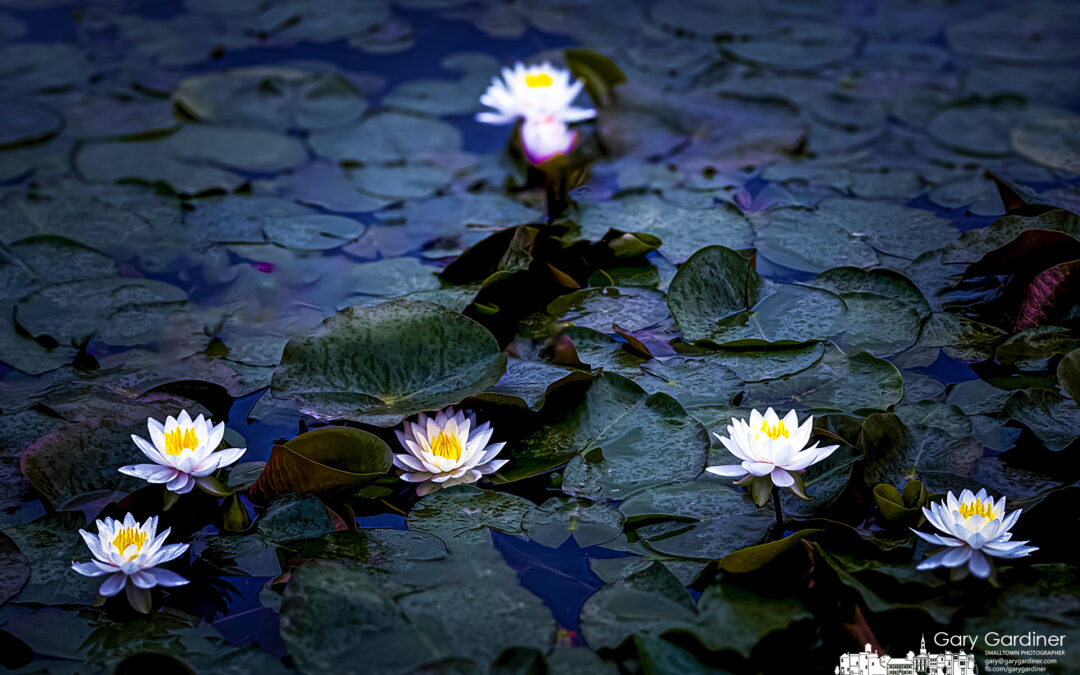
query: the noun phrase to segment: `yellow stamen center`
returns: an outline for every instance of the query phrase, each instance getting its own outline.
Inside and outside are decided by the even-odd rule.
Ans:
[[[116,549],[122,553],[133,544],[136,548],[136,554],[140,551],[146,542],[147,538],[147,533],[140,529],[128,527],[123,527],[117,534],[112,542]]]
[[[431,443],[431,450],[434,455],[455,461],[460,460],[462,449],[457,436],[449,434],[441,430]]]
[[[767,421],[763,423],[760,431],[767,435],[771,440],[775,441],[781,436],[788,438],[789,436],[789,431],[783,421],[781,419],[776,425],[770,426]]]
[[[190,427],[182,431],[178,428],[171,432],[165,433],[165,450],[168,455],[179,455],[185,449],[195,449],[198,445],[198,439],[193,428]]]
[[[547,72],[534,75],[529,75],[525,77],[525,82],[528,87],[533,88],[543,88],[551,86],[554,83],[552,78]]]
[[[966,519],[974,515],[979,515],[990,522],[996,518],[993,512],[993,506],[991,502],[983,502],[979,499],[966,502],[960,505],[958,511]]]

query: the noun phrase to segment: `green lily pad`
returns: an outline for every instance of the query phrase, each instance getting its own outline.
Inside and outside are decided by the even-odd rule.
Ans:
[[[613,332],[612,325],[616,324],[628,330],[639,330],[663,321],[669,316],[664,293],[642,288],[619,288],[612,285],[600,288],[590,288],[561,296],[548,305],[547,312],[561,321],[607,333]]]
[[[591,385],[582,402],[570,408],[553,419],[546,420],[543,427],[513,445],[509,469],[515,472],[510,476],[523,477],[570,460],[563,474],[563,491],[568,495],[594,499],[620,497],[639,487],[674,480],[689,480],[703,471],[708,442],[705,428],[686,412],[676,400],[665,394],[648,395],[637,385],[623,377],[607,373]]]
[[[740,349],[723,350],[703,358],[703,362],[709,360],[716,360],[744,381],[763,381],[794,374],[812,367],[821,361],[827,349],[824,343],[812,343],[806,345],[780,349]]]
[[[0,573],[0,606],[20,593],[30,577],[31,569],[27,560],[13,540],[5,534],[0,533],[0,558],[3,562]]]
[[[840,296],[846,307],[843,341],[850,351],[864,351],[877,356],[886,356],[900,352],[914,345],[919,337],[922,321],[918,311],[905,301],[870,293],[846,293]]]
[[[831,508],[839,503],[847,490],[858,462],[862,458],[861,453],[849,446],[842,445],[825,460],[812,465],[805,470],[802,475],[805,490],[810,499],[804,500],[787,491],[781,491],[781,502],[784,513],[801,517],[810,517],[827,515]],[[835,439],[820,439],[821,444],[836,444]],[[717,463],[737,463],[734,458]]]
[[[727,481],[699,480],[673,483],[643,489],[626,498],[619,508],[629,523],[667,517],[675,521],[644,525],[636,530],[639,538],[651,549],[660,553],[677,557],[703,560],[720,559],[740,549],[761,543],[775,519],[770,509],[757,507],[742,490],[731,485]]]
[[[294,338],[286,345],[281,363],[274,375],[272,390],[276,397],[299,402],[302,411],[320,419],[350,418],[385,426],[397,424],[408,415],[457,403],[466,396],[478,394],[497,382],[505,370],[506,356],[501,354],[494,338],[479,324],[439,305],[414,300],[394,300],[371,307],[352,307],[340,311],[305,336]]]
[[[514,358],[507,360],[506,371],[498,382],[476,397],[485,400],[516,405],[523,405],[533,410],[540,410],[553,392],[564,385],[595,380],[597,375],[587,371],[563,367],[542,361],[530,361]]]
[[[48,108],[30,103],[17,101],[1,101],[0,106],[0,114],[6,122],[0,134],[0,150],[6,150],[16,146],[43,142],[55,136],[63,125],[59,115]]]
[[[310,561],[293,573],[282,602],[282,635],[287,649],[301,670],[308,673],[336,673],[355,666],[357,649],[364,649],[364,671],[375,675],[412,673],[429,663],[434,672],[445,672],[438,663],[451,659],[466,659],[486,664],[509,646],[530,647],[546,650],[554,637],[555,623],[540,600],[520,587],[515,574],[492,554],[478,554],[476,571],[462,566],[457,577],[438,587],[405,596],[395,601],[368,575],[362,564],[342,561]],[[460,631],[461,620],[482,621],[490,622],[488,630],[463,636]],[[452,615],[443,610],[449,605],[457,608]],[[339,611],[327,612],[327,606],[339,607]]]
[[[1065,61],[1080,57],[1080,48],[1072,38],[1076,22],[1074,8],[1066,5],[1043,9],[1021,5],[1009,7],[1002,11],[991,12],[963,21],[952,23],[946,26],[946,37],[951,48],[962,55],[993,61],[1001,61],[1025,64]]]
[[[856,200],[826,199],[813,210],[794,208],[778,209],[771,213],[767,225],[760,230],[756,245],[763,256],[776,263],[801,271],[820,272],[838,265],[866,268],[879,263],[878,252],[912,260],[924,252],[943,247],[955,240],[959,233],[949,222],[929,211],[879,202]]]
[[[1021,155],[1042,165],[1075,173],[1080,173],[1080,117],[1069,115],[1063,115],[1041,119],[1029,120],[1013,128],[1010,137],[1012,147]]]
[[[707,339],[717,328],[718,321],[744,311],[756,304],[760,295],[762,282],[753,267],[753,261],[732,250],[719,246],[711,246],[698,251],[680,267],[678,272],[672,280],[668,292],[668,306],[683,335],[691,340]]]
[[[460,485],[441,490],[422,499],[410,512],[408,521],[410,530],[429,533],[440,537],[452,551],[459,547],[468,547],[485,544],[490,541],[489,529],[518,536],[524,531],[521,521],[536,507],[528,500],[514,495],[484,490],[468,485]]]
[[[968,477],[983,453],[982,444],[972,437],[955,439],[942,429],[919,425],[904,425],[897,416],[890,413],[877,413],[868,417],[864,424],[860,441],[865,453],[863,477],[869,487],[885,482],[894,486],[917,478],[933,492],[942,492],[954,488]]]
[[[317,154],[337,160],[349,160],[364,163],[427,160],[438,160],[441,155],[458,151],[462,144],[462,136],[460,131],[446,122],[407,114],[386,112],[371,116],[358,125],[311,134],[310,143]]]
[[[1065,398],[1055,392],[1038,389],[1015,391],[1006,402],[1002,410],[1006,416],[1023,424],[1040,438],[1049,450],[1056,451],[1064,449],[1080,438],[1080,407],[1075,400]]]
[[[621,512],[606,504],[582,501],[564,498],[552,498],[527,513],[523,521],[523,528],[529,538],[551,548],[557,548],[572,536],[579,547],[583,548],[606,543],[621,535],[624,517]]]
[[[745,407],[768,407],[805,410],[852,412],[867,409],[884,410],[903,399],[903,383],[901,374],[892,364],[864,352],[849,356],[836,347],[827,347],[823,358],[814,366],[801,372],[764,382],[747,383],[746,395],[740,403]]]
[[[731,204],[705,209],[687,209],[665,201],[654,195],[627,196],[617,201],[583,203],[567,215],[579,225],[583,238],[600,239],[610,228],[624,232],[645,233],[661,238],[660,252],[672,263],[683,263],[697,251],[708,246],[719,245],[732,249],[749,248],[753,241],[753,230],[747,218]]]
[[[1067,394],[1076,402],[1080,402],[1080,348],[1070,351],[1059,363],[1056,372],[1058,381]]]
[[[13,601],[19,603],[64,604],[87,604],[95,598],[101,579],[86,577],[75,572],[71,567],[72,560],[88,560],[93,557],[77,530],[86,527],[85,519],[78,513],[63,512],[44,516],[29,523],[18,525],[4,525],[1,530],[15,545],[30,565],[30,577]]]
[[[307,432],[281,445],[275,445],[264,468],[250,490],[252,495],[263,500],[269,500],[279,495],[292,492],[337,495],[348,492],[354,492],[363,485],[387,473],[392,465],[392,453],[388,445],[379,437],[364,431],[348,427],[327,427]]]
[[[308,159],[308,154],[302,143],[293,138],[264,130],[235,127],[223,127],[189,124],[163,141],[162,149],[167,154],[180,160],[207,162],[226,167],[250,171],[276,172],[302,164]]]
[[[326,250],[340,247],[361,236],[367,228],[362,223],[346,217],[324,214],[312,214],[308,215],[287,217],[272,220],[264,226],[263,231],[267,239],[286,247],[301,250]]]
[[[316,129],[345,125],[359,118],[367,108],[365,97],[356,85],[343,75],[329,72],[311,72],[294,68],[260,66],[201,74],[184,79],[178,86],[173,98],[175,104],[193,118],[207,122],[231,124],[284,130],[293,127]]]
[[[802,539],[825,531],[818,529],[809,529],[796,532],[777,541],[757,545],[738,550],[726,556],[719,561],[719,566],[722,571],[732,573],[746,573],[755,571],[763,567],[782,555],[787,551],[797,546]]]
[[[241,186],[245,181],[237,174],[213,166],[195,166],[177,159],[165,151],[164,140],[131,142],[110,142],[86,144],[80,147],[74,159],[76,170],[89,181],[96,183],[138,182],[151,185],[164,184],[176,193],[184,195],[196,195],[217,191],[231,191]]]
[[[219,535],[208,537],[201,558],[228,572],[239,572],[253,576],[276,576],[282,572],[276,550],[277,546],[329,534],[334,531],[334,524],[322,502],[312,495],[300,494],[284,494],[273,499],[256,521],[254,533],[241,535]]]
[[[186,305],[188,295],[178,287],[160,281],[134,278],[107,278],[76,281],[48,286],[33,292],[20,300],[14,311],[15,321],[32,336],[49,336],[61,343],[76,345],[93,335],[109,345],[131,346],[155,341],[162,336],[169,318]]]

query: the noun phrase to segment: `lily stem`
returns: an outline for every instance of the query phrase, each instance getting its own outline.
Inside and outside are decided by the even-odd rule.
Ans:
[[[772,492],[774,510],[778,532],[778,538],[783,538],[784,528],[784,522],[779,488],[774,485]]]

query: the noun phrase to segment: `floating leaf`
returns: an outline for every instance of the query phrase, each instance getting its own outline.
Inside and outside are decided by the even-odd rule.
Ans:
[[[85,520],[79,513],[63,512],[44,516],[29,523],[18,525],[3,525],[2,530],[23,554],[30,567],[30,577],[13,601],[21,603],[60,604],[87,604],[95,598],[101,579],[89,578],[76,573],[70,568],[73,560],[88,560],[93,557],[77,530],[87,527]]]
[[[742,548],[760,543],[774,521],[771,510],[756,507],[740,488],[736,488],[726,481],[700,480],[672,483],[643,489],[629,496],[619,507],[629,522],[665,517],[678,519],[672,522],[646,525],[637,529],[638,537],[651,549],[663,554],[686,558],[705,559],[720,559]]]
[[[1074,349],[1065,356],[1059,363],[1056,371],[1058,380],[1062,387],[1072,398],[1076,402],[1080,402],[1080,349]]]
[[[1055,451],[1064,449],[1072,444],[1080,435],[1080,407],[1075,400],[1064,398],[1055,392],[1037,389],[1015,391],[1009,398],[1001,411],[1010,418],[1021,422],[1040,438],[1048,449]]]
[[[478,394],[497,382],[505,370],[506,356],[500,353],[496,341],[482,326],[453,311],[431,303],[412,300],[394,300],[371,307],[354,307],[341,310],[307,335],[292,339],[285,348],[279,368],[275,371],[272,389],[275,397],[298,401],[302,411],[321,419],[350,418],[389,427],[418,412],[455,404],[467,396]]]
[[[746,395],[741,402],[742,407],[759,407],[771,406],[775,408],[808,410],[853,412],[868,409],[885,410],[903,398],[903,379],[899,371],[889,362],[864,353],[849,356],[834,346],[827,346],[823,357],[816,365],[800,372],[764,382],[747,383]]]
[[[622,532],[623,516],[621,512],[605,504],[562,498],[552,498],[527,513],[523,521],[523,527],[526,533],[531,539],[551,548],[557,548],[572,536],[579,547],[583,548],[606,543],[618,537]]]
[[[337,495],[358,490],[363,485],[386,473],[392,467],[392,451],[383,440],[367,432],[348,427],[327,427],[305,433],[281,445],[275,445],[263,470],[250,489],[251,495],[262,500],[269,500],[279,495],[291,492]]]
[[[757,545],[738,550],[723,557],[719,562],[719,567],[722,571],[732,573],[744,573],[756,571],[768,564],[792,548],[798,545],[801,540],[824,531],[819,529],[809,529],[796,532],[777,541]]]

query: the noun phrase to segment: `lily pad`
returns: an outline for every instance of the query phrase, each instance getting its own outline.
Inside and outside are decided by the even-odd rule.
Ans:
[[[1006,402],[1002,412],[1012,419],[1021,422],[1040,438],[1048,449],[1055,451],[1061,450],[1069,446],[1080,437],[1080,407],[1075,400],[1071,400],[1051,391],[1036,389],[1015,391]]]
[[[720,320],[747,310],[757,302],[760,295],[762,282],[754,269],[753,261],[732,250],[719,246],[712,246],[700,250],[682,265],[671,283],[668,293],[668,306],[683,335],[691,340],[706,339],[715,331]]]
[[[175,104],[191,117],[206,122],[232,124],[284,130],[292,127],[316,129],[345,125],[361,116],[367,108],[365,97],[358,87],[342,74],[328,72],[312,72],[295,68],[275,67],[249,67],[196,75],[181,81],[173,97]]]
[[[361,486],[387,473],[392,466],[392,451],[383,440],[365,431],[348,427],[327,427],[305,433],[281,445],[275,445],[264,468],[250,490],[252,495],[263,500],[269,500],[279,495],[292,492],[338,495],[358,490]]]
[[[619,497],[638,487],[674,480],[688,480],[703,471],[708,442],[705,428],[686,412],[676,400],[665,394],[648,395],[637,385],[623,377],[608,373],[592,384],[581,403],[568,407],[560,406],[561,412],[552,419],[545,420],[544,426],[513,445],[510,465],[502,472],[518,479],[569,461],[563,475],[563,491],[569,495],[594,499]]]
[[[13,601],[19,603],[62,604],[87,604],[95,598],[101,580],[79,575],[71,569],[71,561],[76,560],[87,560],[93,557],[77,530],[86,526],[85,519],[78,513],[63,512],[44,516],[29,523],[18,525],[4,525],[1,530],[21,551],[30,567],[30,577]]]
[[[0,573],[0,606],[19,594],[29,579],[31,571],[28,561],[11,538],[0,532],[0,560],[4,561]]]
[[[740,404],[745,407],[760,407],[771,406],[776,408],[825,411],[829,410],[851,412],[868,409],[885,410],[903,398],[903,385],[901,373],[890,363],[866,353],[860,353],[850,356],[835,347],[827,347],[824,356],[817,365],[798,373],[760,383],[747,383],[746,395]]]
[[[879,263],[878,252],[913,260],[924,252],[943,247],[953,241],[959,234],[952,224],[929,211],[879,202],[858,200],[826,199],[813,210],[798,208],[777,209],[770,214],[767,224],[760,230],[756,244],[763,256],[774,262],[796,270],[818,273],[841,264],[864,269]]]
[[[267,239],[289,248],[304,250],[326,250],[340,247],[361,236],[366,228],[362,223],[346,217],[324,214],[286,217],[275,219],[264,226],[263,231]]]
[[[0,101],[0,114],[6,122],[0,134],[0,150],[5,150],[16,146],[44,142],[57,134],[63,122],[57,113],[45,107],[22,101]]]
[[[458,151],[462,144],[462,136],[460,131],[448,123],[428,118],[400,113],[385,112],[368,118],[358,125],[342,129],[325,131],[312,134],[310,142],[317,154],[337,160],[349,160],[363,163],[426,160],[439,160],[440,156]]]
[[[341,310],[307,335],[289,340],[273,379],[272,390],[276,397],[298,401],[302,411],[320,419],[351,418],[387,427],[421,411],[455,404],[467,396],[478,394],[497,382],[505,370],[506,356],[500,353],[495,340],[482,326],[449,309],[427,302],[395,299],[372,307],[354,307]]]
[[[360,563],[313,561],[301,566],[291,577],[282,602],[282,636],[288,650],[304,673],[336,673],[355,666],[357,649],[364,648],[364,670],[375,675],[411,673],[427,664],[443,673],[437,663],[450,659],[467,659],[487,664],[510,645],[546,649],[555,632],[554,620],[539,599],[522,589],[510,568],[492,567],[486,576],[476,572],[430,590],[408,595],[395,602],[368,574]],[[464,636],[460,634],[460,620],[467,617],[487,617],[491,629]],[[441,610],[450,603],[458,609],[452,616]],[[339,607],[337,612],[327,613],[326,606]]]
[[[664,294],[650,289],[607,287],[585,289],[561,296],[548,305],[547,312],[561,321],[607,333],[613,333],[612,325],[616,324],[628,330],[639,330],[664,321],[669,316]]]
[[[476,398],[498,402],[508,402],[514,405],[523,405],[533,410],[541,409],[550,395],[561,386],[573,383],[595,380],[596,375],[588,371],[568,368],[541,361],[531,361],[514,358],[507,360],[506,371],[499,381]]]
[[[460,485],[441,490],[422,499],[410,512],[408,521],[410,530],[429,533],[440,537],[450,549],[483,545],[490,541],[489,529],[506,534],[519,535],[524,531],[523,518],[534,509],[532,502],[512,494],[481,490],[473,486]]]
[[[864,424],[860,441],[866,455],[863,473],[866,484],[871,487],[881,483],[900,485],[917,478],[933,492],[943,492],[963,483],[983,454],[982,444],[973,438],[954,438],[941,428],[919,425],[904,425],[897,416],[887,413],[877,413],[870,416]]]
[[[651,549],[670,556],[707,560],[719,559],[745,547],[761,543],[774,521],[771,510],[757,507],[742,490],[720,481],[701,480],[671,483],[636,491],[618,507],[630,523],[664,517],[678,519],[674,522],[643,525],[636,530],[638,537]]]
[[[88,337],[94,336],[108,344],[119,346],[131,346],[154,341],[161,337],[169,318],[185,305],[188,296],[183,290],[165,282],[134,278],[108,278],[76,281],[48,286],[31,293],[19,301],[14,310],[15,321],[33,337],[48,336],[59,342],[78,346]]]
[[[626,197],[617,201],[584,203],[568,215],[581,228],[581,235],[590,239],[599,239],[610,229],[635,233],[642,232],[659,237],[662,241],[660,252],[672,263],[682,263],[697,251],[707,246],[720,245],[732,249],[749,248],[753,241],[753,230],[748,219],[731,204],[705,209],[692,209],[682,208],[653,195]]]
[[[1080,173],[1080,116],[1058,116],[1045,119],[1029,120],[1012,129],[1010,138],[1012,146],[1019,154],[1042,165],[1075,173]]]
[[[523,521],[523,527],[529,538],[548,547],[557,548],[572,536],[578,546],[583,548],[606,543],[618,537],[622,532],[623,516],[621,512],[605,504],[562,498],[552,498],[527,513]]]

